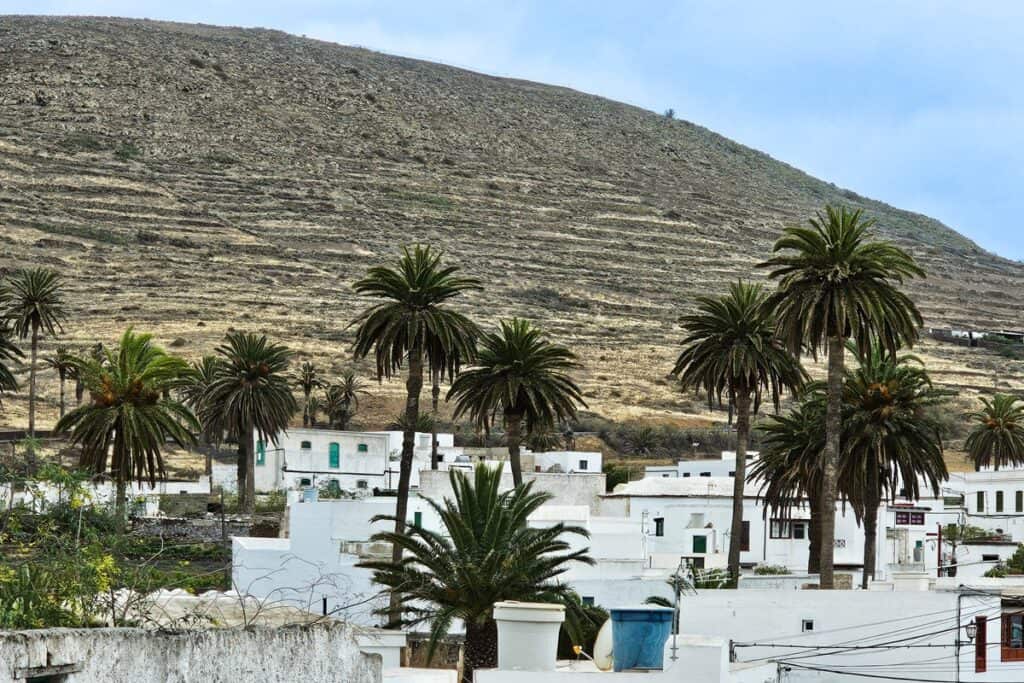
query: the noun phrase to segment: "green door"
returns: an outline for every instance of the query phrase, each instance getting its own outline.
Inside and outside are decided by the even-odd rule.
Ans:
[[[329,443],[329,468],[340,468],[340,448],[338,443]]]
[[[256,455],[256,459],[255,464],[261,466],[265,465],[266,445],[262,439],[257,442]]]
[[[699,553],[703,554],[707,552],[707,540],[706,536],[698,535],[693,537],[693,553]]]
[[[422,526],[422,512],[416,511],[414,513],[414,517],[413,526],[418,528]]]

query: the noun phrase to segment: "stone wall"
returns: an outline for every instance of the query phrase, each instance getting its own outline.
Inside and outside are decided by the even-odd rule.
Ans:
[[[379,683],[382,677],[380,655],[367,655],[360,652],[351,627],[344,624],[319,624],[314,626],[193,631],[175,634],[135,629],[51,629],[0,633],[0,681],[23,681],[26,677],[68,672],[65,677],[53,679],[74,683],[236,683],[240,681],[306,681],[352,683]]]

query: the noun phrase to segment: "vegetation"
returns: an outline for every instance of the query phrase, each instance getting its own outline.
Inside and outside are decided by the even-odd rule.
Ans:
[[[54,354],[44,359],[44,364],[50,368],[57,372],[59,380],[59,417],[63,418],[66,411],[65,388],[67,379],[73,377],[76,373],[75,359],[66,346],[61,345],[57,347]]]
[[[58,272],[44,268],[32,268],[15,270],[0,287],[0,318],[6,320],[14,336],[30,340],[29,397],[28,432],[30,436],[35,437],[36,384],[38,346],[42,335],[55,336],[62,328],[62,323],[66,316],[61,290],[62,284]]]
[[[330,421],[330,425],[332,429],[348,430],[350,422],[358,410],[359,396],[366,393],[363,381],[356,376],[354,372],[349,371],[344,374],[339,382],[327,386],[322,406]]]
[[[263,442],[277,443],[278,434],[287,427],[292,416],[297,410],[296,402],[290,390],[287,374],[291,353],[286,347],[269,341],[266,336],[233,331],[216,350],[222,361],[214,367],[212,380],[202,401],[201,416],[204,424],[221,424],[240,444],[238,475],[238,488],[242,509],[252,513],[255,505],[255,434]]]
[[[864,218],[861,211],[826,206],[824,212],[809,220],[809,227],[788,227],[773,248],[774,256],[759,266],[770,269],[770,277],[779,280],[778,289],[768,300],[779,320],[780,334],[794,355],[809,350],[815,358],[819,350],[825,350],[828,361],[826,431],[821,505],[820,584],[823,589],[834,588],[834,506],[837,490],[836,476],[841,454],[842,400],[846,342],[852,340],[862,356],[875,341],[893,356],[901,346],[911,345],[916,339],[923,320],[913,301],[896,286],[908,279],[924,276],[924,272],[907,253],[889,243],[871,239],[868,231],[875,221]]]
[[[152,343],[151,335],[134,333],[130,328],[121,338],[117,348],[107,352],[105,364],[92,359],[77,361],[82,380],[91,397],[90,402],[73,410],[57,423],[57,431],[69,432],[69,441],[81,448],[81,465],[98,474],[109,471],[116,484],[116,502],[118,519],[123,521],[126,511],[125,488],[130,477],[155,485],[156,476],[164,477],[163,447],[170,440],[185,448],[194,443],[193,431],[199,427],[194,415],[184,404],[166,396],[169,390],[179,385],[188,370],[187,364]]]
[[[728,570],[731,576],[739,577],[747,447],[749,442],[751,413],[757,413],[766,394],[778,411],[783,390],[795,392],[805,383],[806,375],[796,358],[776,337],[776,322],[771,309],[766,306],[766,296],[761,286],[740,281],[731,285],[728,295],[698,298],[698,312],[682,317],[681,322],[687,334],[682,343],[683,347],[672,372],[679,378],[681,388],[706,392],[708,404],[727,402],[736,408],[737,443],[732,518],[728,556]]]
[[[5,324],[0,324],[0,400],[4,392],[17,390],[18,384],[11,369],[11,365],[20,361],[23,356],[22,352],[11,338],[9,330]]]
[[[1002,466],[1024,464],[1024,401],[1008,394],[997,394],[990,399],[981,397],[983,408],[969,417],[975,423],[965,442],[965,448],[977,471],[984,467],[990,466],[997,470]]]
[[[324,384],[316,368],[312,362],[305,361],[301,366],[296,377],[296,381],[303,394],[304,399],[303,416],[303,426],[307,427],[311,426],[310,406],[311,394],[315,389],[322,388]]]
[[[790,570],[784,566],[778,565],[758,565],[755,569],[755,575],[766,576],[787,575],[791,574]]]
[[[1024,574],[1024,545],[1020,545],[1013,555],[1004,562],[1001,562],[984,573],[985,577],[1003,578],[1009,575],[1019,575]]]
[[[429,659],[455,618],[464,621],[466,631],[465,648],[466,676],[471,679],[473,670],[497,665],[497,631],[493,616],[493,604],[505,600],[565,604],[569,624],[584,622],[588,617],[566,584],[555,580],[575,562],[594,564],[585,549],[572,551],[569,538],[590,536],[585,529],[559,523],[540,528],[530,527],[528,517],[552,497],[532,490],[532,483],[500,492],[501,469],[478,465],[471,477],[455,469],[449,473],[454,499],[426,502],[440,520],[444,532],[435,532],[420,526],[403,527],[403,532],[377,533],[372,540],[389,542],[407,554],[396,561],[367,561],[359,565],[373,570],[374,581],[400,595],[401,622],[410,626],[429,623]]]
[[[459,276],[457,266],[442,266],[440,253],[418,245],[411,249],[406,248],[394,266],[380,266],[370,269],[366,276],[353,285],[356,293],[383,300],[365,310],[353,323],[357,326],[354,354],[357,359],[374,353],[377,378],[391,378],[408,364],[407,391],[399,481],[396,503],[395,534],[401,535],[404,529],[415,441],[416,425],[420,416],[419,405],[425,362],[429,371],[452,376],[457,373],[462,361],[473,357],[479,328],[468,317],[449,308],[450,302],[461,294],[481,288],[477,279]],[[392,593],[390,623],[397,623],[400,598],[397,590]],[[400,562],[402,549],[397,543],[394,547],[393,562]]]
[[[206,410],[205,402],[222,361],[214,356],[206,355],[198,362],[193,362],[180,388],[183,401],[200,419],[201,427],[199,437],[206,446],[218,445],[223,437],[224,428],[222,416],[217,410]],[[212,452],[207,448],[204,465],[204,475],[212,475]]]
[[[575,417],[577,404],[585,405],[579,388],[568,373],[579,366],[573,353],[566,348],[546,339],[540,329],[522,319],[500,322],[500,331],[485,334],[481,337],[475,365],[457,376],[447,397],[455,400],[455,418],[465,414],[487,432],[498,413],[502,414],[514,483],[517,487],[523,483],[520,456],[521,431],[524,421],[528,435]]]

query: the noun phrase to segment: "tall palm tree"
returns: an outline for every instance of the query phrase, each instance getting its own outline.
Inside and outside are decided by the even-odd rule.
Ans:
[[[975,423],[965,442],[965,448],[977,471],[984,466],[992,466],[996,471],[1002,466],[1018,466],[1024,463],[1024,403],[1016,397],[1005,394],[997,394],[990,399],[982,397],[982,409],[969,415]]]
[[[319,376],[318,372],[313,363],[309,361],[305,361],[300,367],[295,380],[302,391],[304,397],[303,424],[304,427],[309,427],[311,422],[310,416],[309,405],[312,392],[316,389],[324,387],[324,383]]]
[[[515,486],[523,484],[520,456],[523,422],[528,436],[537,430],[553,427],[559,421],[575,418],[577,405],[585,405],[581,391],[568,373],[579,367],[576,357],[569,349],[548,340],[539,328],[524,320],[515,318],[509,321],[501,321],[499,331],[484,334],[481,338],[474,367],[458,374],[447,397],[455,400],[454,419],[466,414],[487,432],[499,411],[503,417],[510,463]]]
[[[940,426],[930,414],[930,409],[939,405],[949,393],[935,388],[919,359],[909,355],[894,357],[873,346],[861,359],[859,367],[847,373],[844,388],[844,458],[849,459],[852,475],[862,478],[851,486],[860,492],[859,501],[865,537],[862,588],[867,588],[869,580],[875,575],[878,508],[885,493],[894,498],[901,488],[911,500],[920,498],[919,482],[923,480],[936,496],[948,474],[944,459]]]
[[[353,323],[358,326],[353,351],[356,359],[374,353],[378,380],[396,375],[407,363],[406,400],[399,482],[396,500],[395,533],[400,535],[404,529],[415,443],[415,427],[420,414],[419,404],[425,364],[430,371],[444,363],[444,369],[452,375],[456,372],[455,362],[473,357],[478,328],[468,317],[450,308],[449,304],[461,294],[481,288],[478,279],[460,276],[458,267],[441,265],[442,254],[418,245],[411,249],[405,247],[395,266],[375,266],[353,286],[356,292],[382,301],[365,310]],[[398,621],[399,596],[396,591],[392,596],[392,624]],[[401,560],[402,547],[396,544],[393,548],[393,561]]]
[[[4,391],[15,391],[19,386],[9,365],[18,362],[24,356],[11,337],[11,333],[4,321],[0,321],[0,397]]]
[[[870,343],[878,343],[892,355],[900,346],[910,346],[917,338],[922,318],[912,300],[896,286],[908,279],[925,275],[910,255],[890,243],[872,239],[868,231],[875,221],[864,218],[861,211],[826,206],[824,212],[809,220],[809,227],[788,227],[773,248],[775,256],[758,265],[771,269],[770,277],[779,280],[778,289],[770,298],[770,306],[775,309],[782,338],[793,353],[809,351],[814,359],[823,348],[828,358],[826,433],[821,529],[821,588],[834,588],[834,553],[836,474],[841,451],[842,403],[846,342],[851,339],[863,355]]]
[[[61,345],[56,348],[54,354],[44,359],[44,364],[57,372],[59,379],[59,417],[63,418],[66,411],[65,388],[67,380],[75,375],[76,364],[75,359],[66,346]]]
[[[356,413],[358,409],[359,396],[366,394],[363,381],[351,371],[347,371],[339,382],[328,386],[325,393],[324,409],[331,421],[332,428],[343,430],[347,430],[351,419]]]
[[[771,309],[766,304],[766,295],[761,285],[739,281],[731,285],[727,294],[720,297],[699,297],[696,313],[683,316],[680,320],[687,334],[672,372],[679,379],[682,389],[706,392],[709,405],[727,400],[736,410],[737,447],[733,497],[733,509],[727,569],[734,580],[739,576],[747,447],[749,442],[751,413],[757,413],[764,398],[769,398],[778,411],[781,393],[786,390],[795,392],[804,384],[806,376],[797,359],[776,336],[776,321]]]
[[[151,335],[134,333],[130,328],[121,338],[116,350],[106,352],[106,364],[92,359],[80,359],[76,361],[84,383],[90,394],[89,402],[71,411],[57,423],[57,431],[70,433],[70,442],[81,447],[81,464],[98,473],[110,472],[116,483],[116,507],[119,521],[124,519],[126,482],[132,478],[155,485],[156,478],[165,476],[162,450],[169,439],[183,447],[192,446],[198,424],[192,412],[181,402],[163,397],[166,390],[177,386],[189,368],[185,362],[152,343]]]
[[[196,415],[201,417],[201,425],[200,438],[207,447],[205,456],[204,471],[207,476],[212,475],[212,452],[210,447],[220,443],[224,430],[223,414],[217,410],[205,410],[205,404],[211,387],[216,379],[218,371],[223,361],[215,356],[207,355],[200,360],[191,364],[185,381],[180,388],[182,400]]]
[[[822,453],[824,449],[825,434],[824,425],[826,406],[825,396],[817,384],[809,384],[801,401],[785,415],[773,415],[758,426],[761,437],[759,457],[752,466],[747,480],[761,483],[760,495],[765,504],[764,508],[766,516],[769,510],[780,516],[788,516],[791,510],[807,501],[810,513],[808,573],[818,573],[820,568],[823,462]],[[844,475],[838,481],[844,485],[850,480]],[[845,495],[845,489],[839,491]]]
[[[222,361],[216,366],[201,409],[201,417],[204,423],[220,421],[238,440],[240,449],[238,489],[242,508],[251,514],[255,504],[255,437],[257,433],[260,441],[277,443],[279,433],[286,429],[298,407],[289,387],[288,369],[291,353],[285,346],[271,342],[264,336],[241,332],[231,332],[216,350]]]
[[[576,617],[580,607],[567,584],[557,580],[575,562],[594,565],[587,548],[572,550],[570,536],[590,537],[586,529],[561,523],[539,528],[529,526],[528,517],[551,498],[551,494],[532,491],[532,483],[501,492],[501,469],[480,465],[475,468],[472,478],[456,469],[449,472],[454,499],[425,500],[441,522],[442,530],[434,531],[421,526],[410,526],[406,531],[377,533],[372,540],[389,542],[407,552],[401,561],[366,561],[357,566],[372,569],[374,581],[401,595],[400,609],[406,625],[430,624],[429,659],[455,619],[463,620],[466,629],[465,646],[466,680],[471,680],[474,669],[497,666],[497,634],[493,614],[494,603],[509,600],[565,604],[569,621]]]
[[[30,338],[29,400],[29,419],[28,430],[30,439],[35,437],[35,416],[38,345],[41,335],[54,336],[62,330],[62,321],[67,317],[61,292],[62,281],[56,271],[44,268],[30,268],[13,271],[0,289],[0,317],[8,320],[14,335],[23,340]]]

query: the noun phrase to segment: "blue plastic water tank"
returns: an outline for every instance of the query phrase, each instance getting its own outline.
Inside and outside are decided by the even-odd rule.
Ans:
[[[613,654],[614,671],[618,672],[633,669],[663,669],[663,664],[665,643],[671,631],[673,616],[672,608],[656,607],[637,607],[633,608],[610,608],[612,624]]]

